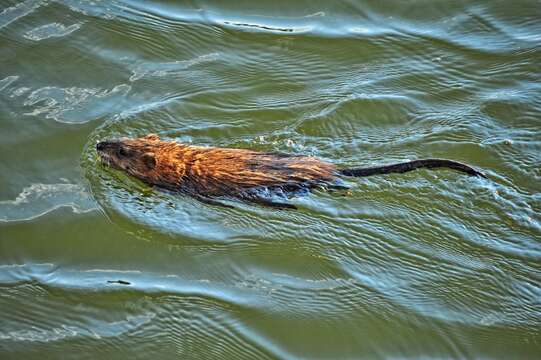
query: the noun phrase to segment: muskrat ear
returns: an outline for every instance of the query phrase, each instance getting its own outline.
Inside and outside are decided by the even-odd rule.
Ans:
[[[155,153],[147,152],[142,155],[142,159],[144,163],[148,168],[149,169],[153,169],[156,165]]]
[[[159,136],[156,134],[155,134],[151,133],[153,134],[149,134],[145,136],[144,135],[144,139],[151,140],[160,140]]]

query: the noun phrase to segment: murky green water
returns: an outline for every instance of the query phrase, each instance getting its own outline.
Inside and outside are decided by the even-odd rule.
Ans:
[[[537,1],[311,1],[207,2],[2,0],[0,12],[0,359],[296,358],[539,358],[541,351],[541,3]],[[152,132],[183,142],[315,155],[343,166],[383,164],[406,159],[441,157],[466,162],[485,171],[491,180],[467,177],[452,171],[430,171],[348,180],[349,193],[320,191],[293,199],[298,211],[280,211],[239,203],[234,210],[206,205],[189,198],[156,190],[99,164],[94,148],[97,140],[118,136],[137,136]],[[131,286],[107,282],[126,280]]]

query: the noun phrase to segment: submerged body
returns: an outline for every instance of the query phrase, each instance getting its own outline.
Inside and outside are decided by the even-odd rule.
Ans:
[[[273,202],[261,196],[261,189],[288,191],[335,183],[341,175],[348,176],[366,176],[394,172],[404,172],[420,168],[449,167],[472,175],[483,176],[483,174],[465,164],[443,159],[426,159],[378,167],[351,169],[339,169],[333,164],[313,157],[261,152],[243,149],[237,149],[195,146],[183,144],[172,141],[163,141],[156,135],[152,134],[141,138],[104,141],[97,144],[97,149],[102,161],[150,184],[191,195],[201,200],[209,200],[213,198],[228,196],[235,197],[268,205],[275,205],[283,207],[294,207],[286,204]]]

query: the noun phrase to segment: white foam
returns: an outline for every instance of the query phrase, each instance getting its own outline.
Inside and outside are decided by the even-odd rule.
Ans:
[[[68,35],[77,30],[81,28],[82,23],[78,23],[68,26],[55,22],[45,25],[39,27],[29,31],[23,35],[27,39],[35,41],[39,41],[53,37],[62,37]]]
[[[4,9],[0,14],[0,29],[1,29],[13,22],[31,13],[41,6],[42,4],[46,4],[46,1],[40,0],[27,0],[8,8]]]
[[[18,76],[11,75],[13,76],[8,76],[0,81],[0,91],[6,88],[20,77]]]
[[[23,221],[28,221],[44,215],[56,209],[63,207],[70,207],[76,213],[84,213],[97,209],[97,205],[90,195],[81,185],[64,183],[58,184],[34,184],[24,189],[14,200],[4,200],[0,201],[0,222]]]
[[[80,118],[67,115],[69,111],[80,111],[80,112],[91,105],[96,99],[118,96],[126,96],[131,89],[131,86],[127,84],[119,84],[110,90],[98,88],[84,88],[74,87],[64,88],[49,86],[37,89],[31,92],[22,105],[28,107],[33,107],[33,110],[23,115],[37,116],[43,114],[48,118],[65,123],[83,123],[91,120],[91,118]]]
[[[12,91],[12,93],[10,96],[11,98],[20,96],[24,94],[30,90],[32,89],[28,87],[20,87]]]
[[[55,341],[60,340],[64,338],[77,336],[78,332],[77,329],[71,326],[63,325],[55,328],[47,329],[42,329],[34,327],[28,329],[11,331],[7,332],[0,332],[0,340],[9,340],[22,341],[37,342],[35,341],[44,342]]]

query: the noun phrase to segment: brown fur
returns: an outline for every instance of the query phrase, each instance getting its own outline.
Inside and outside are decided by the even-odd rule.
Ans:
[[[152,134],[138,139],[123,139],[99,143],[98,151],[103,161],[132,175],[150,184],[167,188],[205,196],[221,196],[225,195],[240,196],[256,188],[276,188],[280,187],[288,189],[305,186],[312,186],[334,180],[336,173],[336,166],[312,157],[274,154],[249,150],[186,145],[177,142],[160,140],[157,135]]]
[[[242,149],[193,146],[170,141],[163,141],[154,133],[141,138],[104,141],[97,144],[97,149],[102,161],[150,184],[189,194],[200,200],[217,204],[208,198],[224,196],[233,196],[260,203],[265,205],[294,208],[293,205],[273,202],[256,191],[260,189],[281,190],[293,190],[325,184],[334,186],[338,176],[369,176],[379,174],[402,173],[421,168],[450,168],[474,176],[487,177],[483,173],[465,164],[445,159],[422,159],[374,167],[346,169],[337,169],[335,165],[312,157],[260,152]]]

